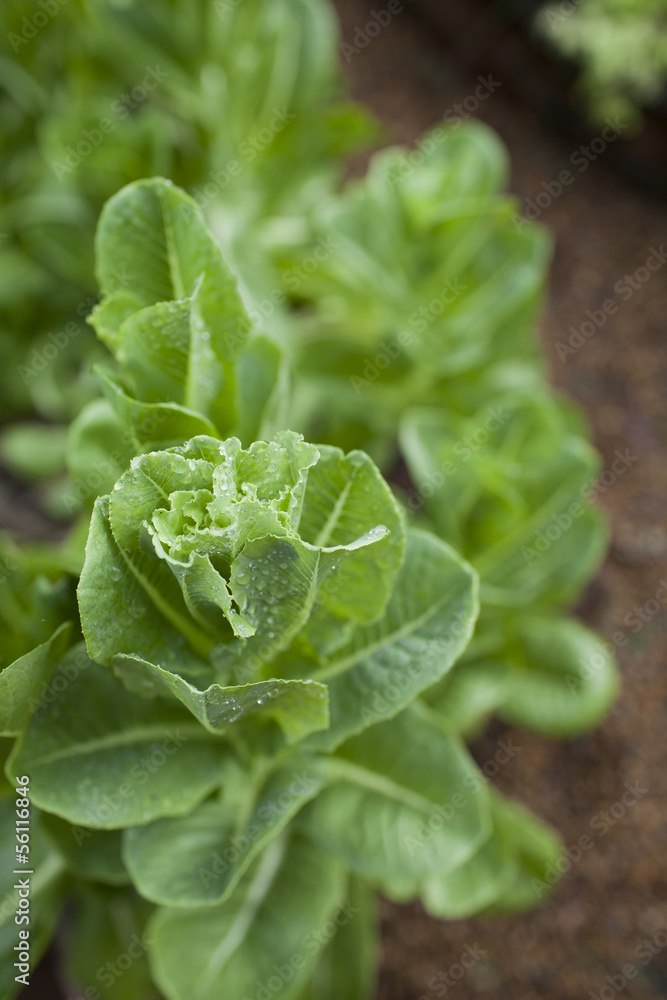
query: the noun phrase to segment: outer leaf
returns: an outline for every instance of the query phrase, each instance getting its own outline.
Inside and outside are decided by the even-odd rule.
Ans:
[[[177,582],[166,566],[140,549],[129,552],[117,543],[110,526],[108,498],[99,498],[93,511],[86,551],[86,559],[79,583],[78,594],[82,628],[91,656],[104,664],[109,664],[115,655],[127,652],[177,668],[186,675],[206,672],[204,661],[210,654],[214,639],[195,626],[190,617]]]
[[[174,694],[202,724],[211,733],[226,733],[237,720],[252,717],[268,717],[274,719],[283,729],[288,743],[294,743],[315,731],[327,728],[329,719],[328,706],[328,692],[325,685],[312,681],[274,679],[240,686],[224,686],[212,684],[204,690],[199,690],[179,676],[136,657],[118,656],[112,661],[116,671],[130,689],[146,694]]]
[[[377,906],[374,893],[364,881],[353,876],[349,879],[349,904],[338,918],[338,925],[334,935],[323,951],[307,989],[299,996],[299,1000],[365,1000],[374,995],[378,948]],[[329,937],[328,933],[320,937]]]
[[[424,907],[430,915],[443,919],[465,919],[486,909],[498,900],[503,892],[509,890],[519,875],[519,845],[503,821],[505,814],[501,797],[490,787],[490,803],[492,808],[493,826],[489,837],[467,861],[454,869],[435,873],[424,883],[421,892]]]
[[[500,714],[510,722],[527,727],[554,737],[570,737],[594,726],[610,708],[618,690],[618,673],[614,660],[599,637],[576,621],[567,619],[551,620],[533,618],[521,625],[518,642],[509,646],[506,654],[514,675],[511,694],[503,703]]]
[[[191,437],[203,434],[217,436],[217,431],[213,423],[204,416],[174,402],[145,402],[134,399],[126,393],[113,374],[101,366],[96,366],[95,370],[98,376],[103,391],[117,417],[135,439],[135,454],[153,448],[165,448],[180,444]]]
[[[32,713],[39,704],[53,671],[67,648],[72,627],[66,622],[56,630],[50,639],[5,668],[0,674],[0,736],[18,736],[29,720]]]
[[[121,831],[106,831],[92,830],[72,825],[54,814],[42,813],[41,822],[56,851],[64,860],[69,871],[81,879],[100,882],[110,885],[126,885],[131,881],[121,857]]]
[[[127,292],[119,290],[107,294],[103,300],[96,305],[89,317],[89,322],[93,326],[98,337],[114,354],[118,346],[120,327],[126,319],[146,305],[142,295],[137,292]]]
[[[86,990],[95,990],[97,1000],[158,1000],[158,995],[151,978],[147,958],[148,939],[146,933],[146,923],[152,907],[130,891],[116,891],[101,887],[78,884],[64,935],[65,965],[70,981],[78,985],[83,996]],[[79,997],[79,991],[75,989],[74,994]]]
[[[422,707],[414,706],[391,721],[383,723],[343,744],[331,762],[333,783],[305,811],[298,822],[322,847],[340,857],[352,871],[376,882],[391,884],[397,880],[419,882],[435,871],[450,870],[466,861],[489,835],[491,820],[486,791],[474,763],[460,742],[446,733],[435,715]]]
[[[324,770],[320,761],[294,757],[265,778],[259,787],[246,777],[243,797],[236,802],[206,801],[183,818],[160,820],[147,826],[131,828],[124,833],[124,856],[136,887],[147,898],[157,903],[173,906],[191,906],[216,905],[229,898],[243,874],[259,852],[282,831],[304,804],[317,795],[324,783]]]
[[[553,874],[558,872],[557,863],[562,855],[562,843],[557,834],[521,805],[501,796],[496,796],[495,807],[496,823],[509,843],[516,862],[515,876],[490,908],[490,912],[515,912],[532,908],[551,890],[555,881]]]
[[[500,831],[496,830],[474,855],[463,864],[452,871],[433,874],[426,882],[422,890],[423,906],[429,914],[440,919],[457,920],[466,919],[486,909],[498,900],[504,890],[508,890],[517,875],[517,863],[509,848],[504,842]]]
[[[477,590],[475,572],[444,543],[423,531],[409,531],[406,552],[385,616],[377,624],[358,628],[348,643],[340,649],[314,677],[328,684],[330,695],[331,726],[327,732],[310,737],[309,744],[329,751],[352,735],[384,719],[392,718],[449,670],[469,641],[477,612]]]
[[[54,632],[63,622],[76,620],[77,610],[73,576],[80,571],[80,541],[75,530],[65,544],[58,547],[46,544],[22,544],[20,548],[6,537],[0,536],[0,653],[0,668],[4,669],[39,645],[49,640]]]
[[[157,178],[128,185],[107,203],[102,213],[96,236],[97,277],[105,294],[122,291],[124,296],[133,296],[147,306],[195,296],[196,302],[189,331],[186,400],[221,428],[231,431],[236,422],[234,415],[234,374],[231,362],[238,356],[248,336],[250,323],[236,288],[236,282],[224,262],[219,248],[206,228],[200,211],[190,197],[163,179]],[[159,351],[171,350],[168,345],[168,331],[161,333],[159,325],[154,327]],[[124,330],[133,319],[127,318],[118,336],[118,349],[123,350]],[[104,316],[105,329],[111,316],[108,309]]]
[[[305,541],[324,549],[320,569],[321,582],[316,607],[306,630],[306,639],[320,652],[342,644],[346,635],[340,628],[346,622],[362,624],[374,621],[383,613],[391,594],[396,576],[404,556],[405,538],[400,510],[389,488],[373,462],[362,452],[354,451],[346,455],[339,449],[321,445],[319,462],[309,472],[298,531]],[[359,546],[357,540],[368,536],[373,533],[373,546]],[[375,585],[369,588],[368,581],[370,574],[375,576]]]
[[[130,694],[111,672],[89,661],[57,699],[35,715],[7,762],[7,773],[28,773],[32,802],[78,826],[110,830],[149,822],[159,817],[187,813],[222,781],[222,761],[226,748],[212,739],[201,726],[192,723],[180,706],[147,701]]]
[[[146,306],[190,296],[202,274],[202,314],[217,350],[223,356],[232,356],[242,348],[249,324],[236,289],[236,282],[224,264],[220,250],[210,234],[198,208],[189,196],[164,179],[154,178],[129,184],[107,202],[102,212],[96,235],[96,267],[99,284],[105,295],[121,290]]]
[[[153,976],[168,1000],[218,1000],[222,996],[239,997],[254,996],[276,973],[276,967],[286,970],[281,991],[281,1000],[294,1000],[305,985],[316,961],[316,950],[308,946],[308,938],[324,927],[336,909],[344,900],[345,884],[343,870],[337,862],[306,841],[294,837],[287,846],[283,841],[274,841],[249,871],[231,899],[219,907],[185,911],[159,909],[149,928],[152,941],[150,953]]]
[[[547,883],[540,883],[538,892],[531,879],[542,880],[550,866],[555,864],[561,854],[561,842],[555,833],[525,809],[490,789],[493,814],[493,830],[490,837],[466,863],[452,871],[436,873],[429,878],[423,887],[422,896],[426,910],[434,916],[444,919],[464,919],[492,908],[495,913],[533,907],[548,888]]]

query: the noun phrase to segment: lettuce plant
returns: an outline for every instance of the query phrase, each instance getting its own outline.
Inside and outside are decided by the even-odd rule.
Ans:
[[[542,230],[517,216],[515,201],[502,193],[506,172],[506,154],[495,136],[480,123],[459,126],[436,130],[420,144],[418,157],[396,147],[375,155],[367,174],[313,214],[312,232],[332,234],[341,247],[299,287],[299,309],[291,326],[290,349],[297,372],[293,413],[300,429],[317,438],[369,450],[388,473],[404,464],[411,474],[403,499],[410,515],[461,551],[481,576],[481,611],[474,638],[460,666],[431,696],[441,699],[450,724],[472,732],[491,712],[552,736],[571,736],[593,725],[608,708],[616,690],[615,664],[594,635],[562,615],[577,600],[605,554],[607,528],[592,501],[599,461],[577,409],[557,396],[546,382],[534,332],[549,245]]]
[[[281,423],[273,400],[283,364],[265,365],[282,354],[279,345],[251,329],[231,274],[191,200],[164,180],[132,184],[107,205],[98,233],[98,269],[104,293],[93,322],[115,357],[114,366],[98,372],[106,397],[89,405],[72,430],[69,461],[82,472],[115,444],[118,455],[89,480],[97,497],[60,556],[65,596],[78,578],[77,608],[65,600],[48,620],[53,630],[0,671],[0,725],[6,777],[0,798],[3,843],[14,843],[14,788],[28,786],[32,828],[33,961],[50,938],[64,900],[72,900],[63,958],[70,979],[107,997],[245,1000],[272,992],[296,1000],[370,997],[376,958],[375,890],[397,900],[422,899],[429,912],[444,917],[526,908],[542,897],[561,850],[556,835],[490,787],[453,724],[445,681],[466,670],[464,658],[479,614],[479,574],[454,547],[430,531],[410,526],[395,493],[366,452],[310,442]],[[13,923],[0,923],[3,995],[14,995]],[[126,261],[129,279],[121,290],[106,277],[113,258]],[[467,553],[473,559],[490,542],[486,536]],[[118,955],[133,957],[119,974]],[[488,510],[490,534],[500,513]],[[3,898],[13,903],[11,874]]]
[[[576,600],[601,561],[607,542],[606,526],[598,509],[591,504],[599,462],[597,454],[580,435],[564,404],[544,393],[517,390],[492,397],[479,414],[467,419],[441,409],[413,409],[404,415],[400,432],[402,448],[417,487],[408,498],[408,506],[461,551],[480,574],[481,611],[474,638],[459,669],[436,694],[448,719],[464,730],[473,728],[493,710],[506,720],[557,737],[573,736],[594,725],[611,704],[617,685],[614,663],[595,634],[561,613]]]
[[[472,416],[492,393],[540,380],[542,364],[533,330],[542,301],[550,244],[541,226],[517,225],[516,201],[504,193],[508,172],[507,153],[495,134],[481,123],[457,123],[424,136],[415,152],[393,146],[373,156],[366,177],[353,182],[310,213],[311,241],[328,234],[340,247],[301,282],[294,298],[300,308],[290,327],[294,364],[300,374],[295,409],[307,430],[322,439],[360,443],[387,463],[395,452],[397,421],[408,405],[437,405]],[[294,252],[294,261],[310,251],[307,243]]]
[[[587,106],[592,118],[603,124],[608,116],[618,116],[636,125],[640,122],[643,108],[657,103],[664,94],[667,77],[667,23],[664,4],[659,0],[587,0],[586,4],[569,7],[547,4],[535,15],[535,31],[554,48],[578,64],[577,94]]]
[[[326,0],[158,0],[147,5],[139,0],[48,0],[40,9],[26,0],[7,0],[0,12],[0,26],[6,49],[1,68],[0,122],[7,149],[0,168],[0,257],[5,280],[0,301],[0,348],[3,360],[2,411],[9,414],[33,409],[53,420],[69,420],[95,391],[87,375],[89,355],[96,350],[83,322],[96,297],[92,248],[95,224],[103,203],[121,186],[152,173],[164,173],[189,189],[211,217],[228,253],[241,260],[256,252],[258,242],[277,238],[282,216],[296,216],[330,191],[343,171],[345,156],[376,133],[370,115],[345,98],[340,81],[335,14]]]

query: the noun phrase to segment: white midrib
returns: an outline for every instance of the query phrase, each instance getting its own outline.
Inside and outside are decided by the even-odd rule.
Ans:
[[[195,283],[193,289],[186,289],[178,255],[176,250],[173,226],[170,212],[161,201],[163,222],[171,277],[177,299],[182,299],[188,296],[193,300],[196,295],[196,291],[200,279],[204,277],[204,271]],[[196,388],[195,381],[198,375],[195,371],[196,361],[196,352],[193,348],[193,340],[195,333],[191,327],[185,384],[185,406],[197,412],[196,401]]]
[[[216,949],[194,985],[191,995],[192,1000],[197,1000],[205,995],[210,985],[221,972],[227,962],[245,938],[282,862],[287,842],[286,838],[282,837],[267,848],[259,868],[247,892],[243,903],[226,934]]]
[[[323,527],[319,533],[314,543],[315,547],[326,547],[332,532],[338,521],[343,510],[353,484],[353,476],[346,483],[337,500],[332,511]]]
[[[172,221],[169,208],[165,205],[164,201],[160,198],[160,203],[166,242],[166,246],[172,281],[174,286],[175,298],[179,299],[183,298],[186,294],[178,256],[176,252]]]
[[[433,812],[434,802],[424,796],[409,789],[390,778],[341,758],[332,758],[330,764],[332,774],[336,777],[340,777],[352,783],[377,793],[387,798],[398,801],[423,814],[429,815]]]
[[[52,752],[52,753],[30,759],[25,765],[30,768],[44,766],[60,760],[131,745],[137,743],[150,741],[167,737],[169,733],[164,724],[155,724],[150,726],[144,726],[121,730],[101,737],[83,742],[79,742]],[[181,733],[187,734],[188,739],[211,740],[216,738],[213,734],[209,733],[198,724],[190,724],[174,723],[174,727]]]
[[[182,633],[194,651],[205,659],[209,657],[212,642],[202,638],[182,616],[166,601],[155,587],[151,584],[138,567],[137,568],[123,546],[117,543],[114,536],[114,541],[120,554],[130,571],[148,595],[159,613]]]

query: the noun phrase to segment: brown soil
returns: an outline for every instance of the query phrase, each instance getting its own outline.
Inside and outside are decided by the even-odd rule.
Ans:
[[[662,806],[667,784],[664,762],[667,681],[663,668],[667,619],[662,606],[635,634],[623,619],[637,606],[653,599],[667,573],[666,445],[667,441],[667,345],[664,340],[667,269],[657,272],[624,303],[614,290],[614,283],[639,268],[667,235],[667,209],[611,172],[602,155],[541,214],[556,239],[549,302],[540,328],[554,383],[582,405],[591,423],[594,440],[608,469],[618,451],[629,449],[639,459],[600,497],[612,529],[612,551],[580,608],[581,615],[607,638],[622,630],[629,638],[618,652],[623,678],[621,695],[609,718],[596,732],[569,743],[559,743],[494,724],[475,749],[482,761],[505,731],[523,749],[498,777],[498,784],[560,830],[568,846],[586,832],[595,841],[540,909],[524,915],[439,924],[418,907],[383,906],[383,947],[379,1000],[414,1000],[437,997],[570,1000],[616,993],[605,977],[623,976],[622,967],[634,963],[639,973],[622,990],[629,1000],[647,1000],[667,996],[667,947],[645,964],[635,950],[667,925],[667,875],[663,868],[667,838],[667,814]],[[355,96],[367,104],[387,125],[394,140],[412,142],[456,103],[474,92],[475,80],[458,72],[432,33],[405,10],[345,66]],[[500,87],[479,109],[478,115],[496,129],[510,149],[513,191],[523,199],[532,198],[569,163],[574,147]],[[555,347],[610,297],[619,301],[619,309],[585,345],[561,363]],[[619,802],[625,783],[638,781],[647,792],[607,830],[590,821]],[[368,22],[369,6],[362,0],[337,0],[346,42],[353,43],[355,28]],[[486,954],[460,980],[428,984],[476,943]]]

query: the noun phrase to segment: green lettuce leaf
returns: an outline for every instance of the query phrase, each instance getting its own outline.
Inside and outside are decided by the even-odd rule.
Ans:
[[[406,555],[383,619],[375,624],[357,628],[346,645],[335,652],[314,678],[327,684],[329,690],[331,722],[328,730],[309,737],[309,745],[330,751],[349,737],[396,715],[421,693],[443,677],[465,648],[470,638],[477,613],[477,582],[474,572],[446,545],[430,534],[412,529],[408,534]]]
[[[330,938],[330,926],[320,933],[320,940],[327,943],[322,952],[308,987],[299,996],[298,1000],[338,1000],[343,997],[347,1000],[365,1000],[374,994],[377,976],[376,969],[379,949],[377,905],[372,891],[362,879],[351,876],[349,882],[349,906],[337,915],[333,923],[335,931]]]
[[[344,870],[337,861],[307,841],[294,837],[288,842],[283,838],[272,842],[245,876],[231,899],[217,907],[192,910],[159,909],[149,926],[151,966],[156,983],[169,1000],[217,1000],[221,996],[252,996],[273,977],[280,976],[282,1000],[296,1000],[312,972],[320,949],[317,935],[338,912],[344,912],[346,884]]]
[[[6,767],[7,774],[28,773],[32,802],[82,828],[110,830],[149,822],[159,817],[187,813],[223,780],[223,762],[229,751],[189,716],[181,706],[134,697],[110,671],[88,660],[83,647],[75,647],[65,659],[70,680],[59,696],[34,715],[12,752]]]
[[[559,860],[562,852],[561,842],[556,834],[525,809],[499,795],[495,790],[491,789],[493,828],[490,836],[466,862],[453,870],[435,873],[425,882],[421,892],[424,905],[428,913],[442,919],[465,919],[481,912],[499,912],[519,910],[533,906],[538,898],[532,879],[540,881]],[[545,883],[543,893],[549,887]]]
[[[66,623],[59,627],[47,641],[3,669],[0,673],[0,736],[15,736],[19,735],[40,703],[57,664],[67,649],[70,640],[71,626]]]
[[[419,883],[434,871],[449,870],[465,862],[489,835],[491,819],[484,781],[460,742],[445,731],[437,716],[417,704],[394,719],[377,726],[343,744],[330,760],[332,782],[300,816],[297,824],[328,851],[341,858],[352,871],[382,887],[405,882]]]
[[[135,885],[142,895],[154,902],[170,906],[190,906],[218,905],[230,897],[250,864],[269,842],[279,835],[303,806],[318,794],[324,783],[326,771],[320,760],[294,756],[283,761],[273,770],[261,765],[256,776],[242,771],[236,783],[241,787],[229,797],[229,781],[225,786],[225,796],[220,800],[207,800],[183,817],[159,820],[146,826],[129,828],[124,835],[123,855]]]

